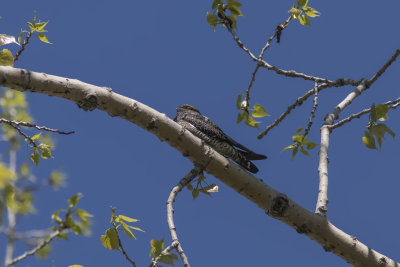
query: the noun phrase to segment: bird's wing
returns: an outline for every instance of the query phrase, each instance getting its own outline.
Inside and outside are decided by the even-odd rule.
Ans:
[[[190,118],[185,118],[185,120],[190,122],[195,125],[198,130],[204,133],[208,136],[217,138],[228,143],[233,146],[244,151],[243,154],[250,160],[259,160],[267,158],[266,156],[256,153],[234,140],[227,135],[212,121],[206,117],[200,114],[188,114],[185,116],[190,116]]]

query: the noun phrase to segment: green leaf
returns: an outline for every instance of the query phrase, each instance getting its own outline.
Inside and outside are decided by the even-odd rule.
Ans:
[[[38,36],[39,40],[45,43],[52,44],[52,43],[48,41],[47,37],[42,33],[38,33]]]
[[[49,23],[47,22],[38,22],[40,23],[36,23],[35,26],[35,30],[38,32],[45,32],[44,27]]]
[[[128,225],[128,227],[134,230],[144,232],[146,232],[140,228],[136,227],[135,227]]]
[[[309,151],[310,150],[316,147],[318,145],[316,143],[309,141],[306,142],[306,147]]]
[[[242,121],[244,117],[243,113],[238,113],[237,120],[237,124],[238,124]]]
[[[35,163],[36,167],[39,163],[40,157],[39,151],[37,147],[35,147],[31,155],[30,156],[31,160]]]
[[[34,141],[40,138],[41,134],[42,133],[37,133],[39,134],[34,135],[31,139]]]
[[[376,106],[375,107],[376,120],[377,118],[380,121],[384,121],[388,119],[388,115],[387,114],[389,110],[389,107],[387,105],[381,104]]]
[[[131,231],[126,223],[122,221],[120,221],[121,226],[122,226],[124,231],[127,236],[133,239],[135,239],[135,237],[133,233]]]
[[[61,209],[60,209],[56,211],[51,215],[51,220],[58,222],[56,223],[61,223],[62,221],[63,220],[59,217],[59,213],[63,210]]]
[[[39,147],[41,151],[41,157],[44,159],[52,158],[51,150],[51,146],[46,144],[41,144],[37,147]]]
[[[308,2],[308,0],[298,0],[296,1],[298,6],[299,7],[306,6]]]
[[[164,241],[163,239],[159,241],[160,240],[154,239],[153,238],[150,242],[151,248],[151,252],[150,250],[149,256],[152,256],[153,254],[153,258],[158,257],[161,253],[164,248]]]
[[[294,159],[298,152],[298,148],[300,147],[296,146],[293,150],[292,155],[292,161]]]
[[[365,131],[365,135],[366,136],[362,137],[362,140],[366,147],[372,149],[377,149],[375,142],[375,140],[371,134],[367,131]]]
[[[139,221],[139,220],[131,218],[127,216],[121,215],[117,216],[122,220],[123,220],[127,222],[135,222]]]
[[[295,135],[297,136],[292,136],[292,140],[297,143],[302,144],[304,142],[303,137],[303,135]]]
[[[300,9],[296,8],[292,8],[287,12],[291,13],[292,13],[292,14],[295,19],[299,18],[299,17],[302,12]]]
[[[52,251],[52,250],[49,244],[47,244],[36,252],[37,257],[41,259],[47,259],[48,254]]]
[[[216,9],[218,5],[222,5],[223,3],[223,1],[221,0],[214,0],[212,4],[212,9],[215,10]]]
[[[77,235],[82,235],[82,230],[80,226],[76,224],[74,224],[71,226],[71,230]]]
[[[178,256],[174,254],[170,253],[165,253],[160,257],[159,261],[166,264],[174,266],[174,261],[177,260],[178,260]]]
[[[243,5],[242,4],[236,0],[227,0],[228,5],[239,7]]]
[[[119,237],[117,232],[115,228],[109,228],[108,230],[107,228],[105,235],[101,235],[100,239],[104,247],[110,250],[119,250]]]
[[[297,147],[299,145],[295,144],[291,144],[293,145],[290,145],[284,148],[283,151],[286,151],[291,150]]]
[[[18,37],[18,42],[20,45],[22,37],[24,31],[21,29],[21,30]]]
[[[215,29],[219,22],[219,20],[217,16],[212,14],[209,12],[207,12],[206,17],[208,23],[213,29],[215,32]]]
[[[242,110],[243,109],[242,102],[243,94],[238,94],[236,104],[236,106],[238,110]]]
[[[63,239],[68,240],[68,237],[66,233],[64,232],[60,232],[58,235],[58,240]]]
[[[311,155],[309,154],[301,145],[300,150],[304,155],[309,156]]]
[[[93,217],[93,215],[82,209],[77,209],[73,212],[84,222],[88,222],[88,218]]]
[[[10,182],[14,180],[16,180],[17,177],[15,173],[8,168],[4,163],[0,162],[0,189],[2,189]]]
[[[258,123],[261,123],[257,121],[252,117],[248,117],[246,121],[245,120],[246,125],[247,125],[254,128],[258,128]]]
[[[302,126],[300,129],[299,127],[296,131],[297,136],[298,135],[302,132],[303,128]]]
[[[63,173],[59,171],[53,171],[50,175],[49,179],[49,183],[50,185],[54,190],[58,190],[60,187],[64,187],[66,185],[65,178],[66,180],[64,173]]]
[[[192,191],[192,195],[193,199],[196,199],[198,197],[199,193],[199,189],[197,188],[196,188]]]
[[[68,204],[73,207],[77,206],[79,199],[83,196],[81,195],[83,194],[79,193],[74,195],[68,200]]]
[[[0,65],[5,66],[13,66],[14,62],[14,59],[12,54],[10,50],[6,49],[2,49],[4,50],[0,51]]]
[[[233,5],[227,5],[227,9],[231,12],[231,14],[239,16],[242,16],[243,15],[239,8],[237,6]]]
[[[308,16],[307,16],[304,14],[302,14],[299,18],[299,22],[303,25],[307,26],[311,26]]]
[[[255,104],[253,107],[254,111],[252,112],[252,116],[255,117],[263,117],[268,116],[268,114],[263,107],[264,106],[258,105],[260,104]]]
[[[309,7],[303,7],[303,10],[307,16],[311,17],[315,17],[320,16],[320,13],[313,8]]]

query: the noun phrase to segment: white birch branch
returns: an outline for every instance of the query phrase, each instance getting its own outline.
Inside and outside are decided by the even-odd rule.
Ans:
[[[321,245],[326,251],[330,251],[352,264],[358,266],[399,266],[396,262],[362,243],[352,236],[335,227],[325,216],[321,216],[306,209],[235,164],[219,154],[165,115],[137,101],[113,92],[109,88],[99,87],[73,79],[69,79],[46,74],[8,67],[0,66],[0,85],[22,91],[27,91],[60,97],[72,101],[85,110],[92,110],[96,108],[105,111],[111,116],[118,116],[131,122],[152,133],[179,151],[190,160],[252,202],[262,209],[269,215],[285,223],[300,233],[304,234]]]

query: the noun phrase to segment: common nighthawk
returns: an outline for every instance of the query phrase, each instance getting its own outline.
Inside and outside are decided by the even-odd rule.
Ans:
[[[234,140],[225,134],[216,124],[206,117],[201,114],[197,108],[187,104],[183,104],[177,108],[177,113],[174,121],[176,122],[196,136],[203,140],[207,144],[217,151],[217,152],[226,157],[231,159],[247,170],[253,173],[258,173],[258,168],[249,160],[260,160],[268,158],[262,154],[257,154]]]

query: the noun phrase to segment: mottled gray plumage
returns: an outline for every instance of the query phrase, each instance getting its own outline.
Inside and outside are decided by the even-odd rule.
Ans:
[[[207,144],[213,148],[222,155],[233,160],[247,170],[253,173],[257,173],[259,169],[249,160],[257,160],[266,159],[267,157],[263,155],[257,154],[234,140],[228,136],[213,122],[203,115],[195,107],[185,104],[178,107],[176,116],[173,121],[175,121],[196,136],[203,140]]]

